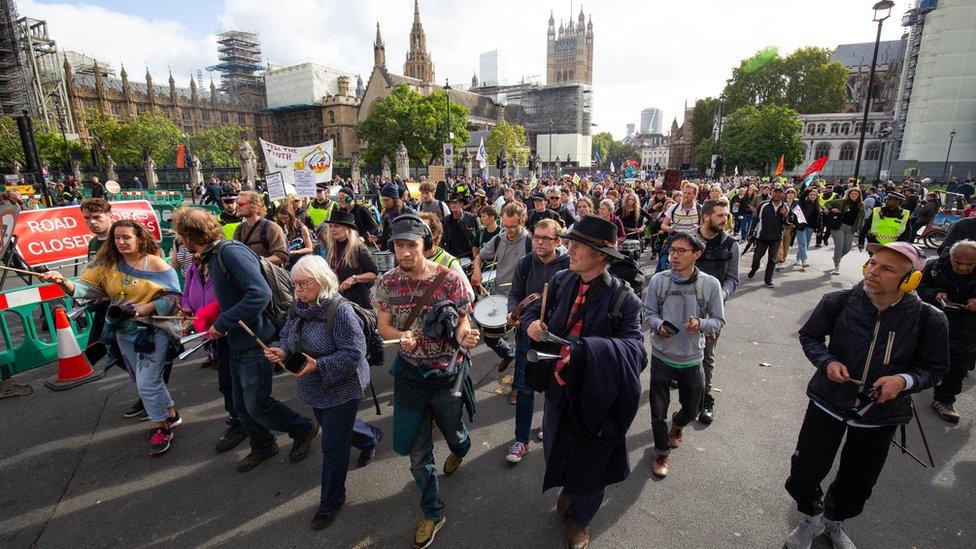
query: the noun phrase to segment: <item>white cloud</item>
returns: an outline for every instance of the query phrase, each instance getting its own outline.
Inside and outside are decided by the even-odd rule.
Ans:
[[[621,138],[627,122],[638,122],[641,108],[653,106],[663,109],[667,128],[675,115],[680,118],[683,102],[719,93],[733,66],[767,45],[777,46],[784,54],[806,45],[833,47],[842,43],[873,41],[876,26],[871,22],[873,0],[750,0],[739,2],[723,0],[688,0],[672,3],[641,0],[616,0],[583,5],[587,18],[592,15],[595,37],[594,86],[596,131],[610,131]],[[224,0],[215,25],[259,32],[266,63],[287,64],[310,61],[367,76],[372,66],[372,45],[377,19],[381,25],[389,69],[401,73],[413,17],[413,2],[406,0],[281,0],[271,3],[261,0]],[[570,18],[568,4],[520,0],[497,0],[491,3],[421,0],[421,15],[438,82],[469,83],[482,52],[500,48],[509,51],[509,75],[512,80],[524,75],[545,75],[546,28],[551,8],[558,22]],[[194,36],[182,22],[183,15],[174,12],[173,20],[153,20],[111,11],[88,4],[40,4],[35,0],[21,0],[20,14],[47,20],[59,47],[79,50],[115,63],[124,61],[131,75],[140,71],[147,61],[155,79],[165,78],[169,66],[179,82],[186,83],[191,71],[217,62],[214,35]],[[896,39],[902,34],[899,19],[908,2],[901,2],[886,25],[883,39]],[[574,22],[580,7],[575,2],[572,17]],[[184,17],[197,16],[189,9]]]

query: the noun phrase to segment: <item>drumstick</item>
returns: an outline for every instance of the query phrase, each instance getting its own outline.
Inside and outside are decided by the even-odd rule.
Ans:
[[[548,282],[544,284],[541,302],[540,314],[539,318],[542,323],[545,323],[545,315],[547,303],[547,298],[549,286]]]
[[[150,318],[153,320],[195,320],[198,318],[194,316],[189,317],[174,315],[157,315]]]
[[[256,340],[260,347],[264,350],[268,350],[270,348],[242,321],[238,321],[239,326],[248,334]],[[286,365],[280,361],[273,362],[283,367]]]
[[[382,343],[383,345],[398,344],[403,340],[401,339],[389,339],[387,340],[383,340]]]
[[[42,273],[40,273],[26,270],[0,265],[0,269],[9,271],[30,276],[37,276]]]

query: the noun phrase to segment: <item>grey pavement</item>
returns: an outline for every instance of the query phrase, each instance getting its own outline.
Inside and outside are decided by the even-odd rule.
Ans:
[[[98,381],[59,394],[41,386],[52,365],[16,377],[35,388],[34,396],[0,400],[0,547],[217,547],[409,547],[419,518],[419,494],[410,475],[408,458],[393,453],[387,436],[371,466],[355,469],[355,449],[347,483],[347,504],[332,527],[316,533],[307,527],[318,501],[321,453],[315,452],[297,465],[287,462],[288,438],[281,435],[282,453],[251,472],[240,475],[234,467],[246,448],[218,456],[212,448],[223,427],[224,413],[214,370],[200,368],[199,358],[176,365],[170,385],[183,419],[170,452],[156,459],[148,458],[148,424],[121,416],[137,396],[134,387],[119,369]],[[779,547],[799,517],[783,486],[805,405],[805,386],[814,368],[803,357],[795,333],[824,292],[853,285],[866,255],[855,251],[844,260],[841,276],[830,276],[830,247],[811,250],[811,269],[776,272],[776,289],[763,288],[760,274],[751,281],[744,278],[748,256],[743,261],[743,285],[727,306],[728,325],[719,342],[715,384],[718,388],[715,423],[707,427],[696,424],[686,430],[685,445],[673,452],[671,474],[658,481],[650,472],[652,449],[645,373],[645,401],[627,439],[633,472],[626,481],[608,488],[606,502],[592,525],[593,547]],[[507,388],[494,373],[478,389],[479,410],[471,429],[473,448],[456,475],[440,479],[447,520],[433,547],[561,547],[565,526],[554,516],[556,489],[542,494],[543,458],[540,444],[516,467],[503,461],[513,437],[514,407],[507,404]],[[859,547],[951,548],[976,546],[976,447],[970,436],[976,411],[970,376],[957,405],[964,419],[954,428],[938,418],[929,407],[931,391],[915,397],[936,462],[936,469],[925,469],[893,447],[875,492],[861,517],[848,521],[848,531]],[[392,429],[391,378],[383,367],[371,370],[383,413],[377,418],[370,399],[362,402],[360,417],[390,433]],[[311,411],[298,401],[291,376],[275,378],[275,395],[309,416]],[[482,345],[475,352],[474,378],[494,367],[495,356]],[[909,448],[924,456],[916,425],[909,426]],[[441,438],[434,445],[439,468],[449,451]],[[541,399],[537,398],[534,426],[541,423]],[[822,537],[813,546],[830,547]]]

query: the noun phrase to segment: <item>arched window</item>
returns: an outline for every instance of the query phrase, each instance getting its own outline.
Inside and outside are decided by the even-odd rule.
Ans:
[[[811,123],[807,127],[807,133],[810,135],[814,135],[816,131],[816,125]]]
[[[868,122],[866,128],[866,134],[871,135],[874,133],[875,124],[872,120],[872,122]]]
[[[815,151],[815,160],[823,157],[829,157],[831,148],[830,144],[826,142],[822,142],[816,146]]]
[[[850,124],[848,123],[843,123],[841,126],[841,133],[844,135],[848,135],[850,132]]]
[[[806,145],[801,145],[803,159],[807,159],[807,155],[808,149]]]
[[[855,160],[854,159],[856,148],[855,144],[849,142],[843,144],[840,148],[838,156],[838,160],[845,161]]]
[[[832,123],[830,126],[830,134],[832,135],[836,135],[840,132],[840,127],[839,123]]]
[[[868,161],[875,161],[879,160],[880,156],[881,148],[879,142],[871,142],[865,146],[864,155],[864,159]]]
[[[328,112],[329,124],[335,124],[335,114],[333,110],[329,110]]]
[[[826,131],[826,124],[824,123],[819,123],[817,127],[817,134],[819,135],[823,135]]]

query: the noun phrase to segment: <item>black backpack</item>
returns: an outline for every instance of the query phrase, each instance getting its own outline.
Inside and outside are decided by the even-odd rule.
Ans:
[[[264,311],[276,329],[276,333],[282,328],[285,318],[292,305],[294,292],[293,284],[289,273],[281,267],[261,258],[254,254],[254,258],[258,259],[261,272],[264,279],[271,291],[271,297]],[[235,275],[227,268],[220,253],[224,246],[231,245],[239,245],[243,246],[253,253],[248,247],[240,243],[222,242],[216,250],[219,265],[225,275],[232,279],[241,290],[246,290]]]
[[[369,366],[383,366],[385,357],[382,339],[378,331],[377,317],[374,311],[363,307],[356,303],[336,294],[332,300],[326,313],[326,324],[325,329],[326,333],[331,333],[334,324],[335,312],[341,303],[349,303],[355,314],[362,322],[366,345],[366,358]]]

